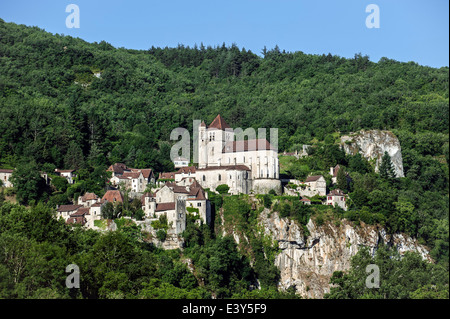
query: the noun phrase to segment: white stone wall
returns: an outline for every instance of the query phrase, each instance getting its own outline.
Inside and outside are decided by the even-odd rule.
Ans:
[[[9,187],[7,188],[13,187],[12,183],[9,180],[12,174],[10,173],[8,173],[0,172],[0,179],[2,182],[3,187]]]
[[[260,194],[267,194],[271,191],[269,190],[273,190],[277,193],[275,194],[281,195],[282,191],[281,181],[277,179],[256,179],[252,181],[252,188],[255,193]]]

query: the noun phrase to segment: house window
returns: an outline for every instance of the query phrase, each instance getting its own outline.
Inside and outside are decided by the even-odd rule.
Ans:
[[[221,181],[221,175],[219,173],[218,178],[218,180]]]
[[[201,207],[201,203],[199,203],[201,202],[197,203],[197,207]]]
[[[202,178],[204,182],[206,179],[205,175],[204,174]]]

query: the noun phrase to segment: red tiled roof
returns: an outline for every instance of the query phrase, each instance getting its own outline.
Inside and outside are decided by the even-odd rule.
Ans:
[[[322,177],[322,175],[316,175],[314,176],[308,176],[306,180],[304,181],[307,182],[311,182],[316,181]]]
[[[208,127],[208,129],[213,128],[219,129],[220,130],[224,130],[227,128],[231,128],[226,122],[220,114],[218,114],[214,120],[211,123]]]
[[[202,127],[206,127],[206,125],[204,121],[202,121],[200,125]]]
[[[309,202],[312,200],[305,198],[303,199],[302,199],[299,201]]]
[[[144,178],[148,179],[153,173],[153,170],[151,169],[142,169],[140,170],[142,173]]]
[[[195,198],[186,199],[189,200],[204,200],[206,199],[205,195],[205,191],[201,188],[197,188],[197,187],[195,188],[191,188],[190,191],[189,195],[195,196]]]
[[[156,207],[155,211],[160,211],[175,210],[175,202],[172,202],[168,203],[160,203],[156,205]]]
[[[98,196],[94,193],[86,193],[81,197],[82,201],[94,200],[98,199]]]
[[[82,207],[80,208],[74,213],[69,216],[71,217],[77,217],[87,215],[89,215],[89,208],[86,208]]]
[[[160,173],[159,178],[160,179],[175,179],[175,174],[177,173],[173,172],[163,172],[165,173]]]
[[[187,167],[183,167],[179,169],[176,173],[177,174],[181,174],[181,173],[185,174],[190,173],[195,173],[196,171],[196,170],[195,166],[189,166]]]
[[[84,207],[81,205],[60,205],[57,210],[59,212],[68,212],[77,210],[79,208]]]
[[[108,190],[102,198],[102,200],[103,200],[114,203],[112,202],[116,201],[119,202],[123,202],[123,197],[119,190]]]
[[[121,175],[117,177],[120,179],[134,179],[139,178],[139,177],[141,173],[140,171],[138,172],[125,172]]]
[[[11,169],[0,169],[0,173],[13,173],[13,170]]]
[[[237,141],[227,142],[222,150],[222,153],[240,152],[244,151],[267,150],[275,150],[275,148],[265,139],[253,139],[249,140],[241,140]]]
[[[81,216],[76,216],[78,217],[70,217],[66,222],[66,224],[79,224],[84,225],[86,223],[86,219],[85,218]]]

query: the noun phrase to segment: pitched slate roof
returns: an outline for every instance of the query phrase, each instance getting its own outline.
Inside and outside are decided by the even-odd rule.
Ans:
[[[128,170],[127,166],[125,164],[121,163],[116,163],[112,165],[108,168],[108,171],[111,171],[115,173],[116,174],[123,174],[125,170]]]
[[[80,208],[74,213],[69,216],[71,217],[78,217],[86,215],[89,215],[89,208],[86,208],[82,207]]]
[[[339,189],[333,189],[335,190],[331,190],[327,195],[328,196],[345,196],[345,194]]]
[[[275,148],[265,139],[251,139],[249,140],[243,140],[233,141],[227,142],[224,146],[222,150],[222,153],[240,152],[244,151],[267,150],[275,150]]]
[[[60,205],[57,210],[59,212],[68,212],[77,210],[79,208],[84,207],[81,205],[75,205],[72,204],[68,205]]]
[[[218,114],[214,120],[211,123],[208,127],[208,129],[215,128],[220,130],[224,130],[227,128],[231,128],[226,122],[220,114]]]
[[[308,176],[306,180],[304,181],[307,182],[311,182],[316,181],[322,177],[322,175],[316,175],[314,176]]]

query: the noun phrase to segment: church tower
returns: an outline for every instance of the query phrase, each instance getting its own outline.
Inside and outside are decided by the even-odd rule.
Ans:
[[[199,136],[200,142],[198,143],[199,147],[199,168],[204,168],[208,166],[221,166],[222,152],[224,146],[226,142],[234,140],[234,130],[228,125],[219,113],[207,128],[203,121],[199,127]]]

